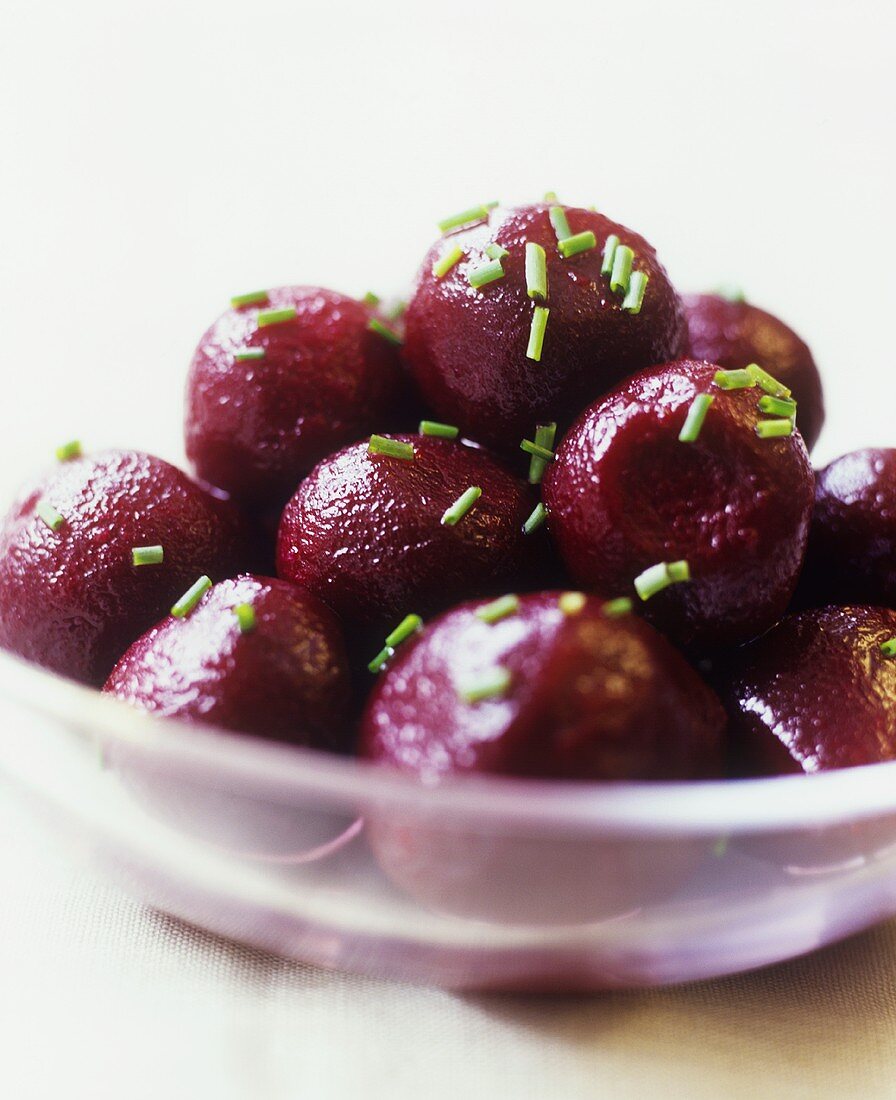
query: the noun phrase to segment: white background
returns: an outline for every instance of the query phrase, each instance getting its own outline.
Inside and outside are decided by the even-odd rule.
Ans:
[[[825,375],[830,416],[818,457],[863,444],[896,443],[893,409],[894,229],[894,18],[885,3],[686,2],[381,4],[237,2],[200,3],[1,0],[0,11],[0,367],[3,377],[0,488],[6,488],[73,435],[92,445],[132,445],[179,457],[182,379],[194,342],[231,294],[281,282],[320,283],[353,292],[402,290],[443,216],[479,200],[528,200],[552,188],[568,203],[593,204],[648,236],[684,290],[739,282],[756,302],[780,313],[808,340]],[[18,862],[14,892],[0,907],[0,939],[15,944],[1,978],[6,991],[33,986],[35,974],[77,1006],[81,970],[67,971],[65,941],[54,947],[50,974],[40,933],[30,937],[24,914],[50,891],[38,861]],[[53,1015],[55,1028],[107,1028],[128,1016],[126,991],[102,995],[104,951],[94,952],[84,1021]],[[49,1081],[53,1062],[15,1042],[0,1064],[0,1091],[18,1100],[28,1081]],[[518,1027],[499,1039],[497,1063],[527,1055],[552,1034]],[[444,1052],[476,1028],[459,1010],[445,1022]],[[131,1056],[136,1037],[112,1031],[105,1048],[113,1079],[116,1042]],[[352,1001],[340,997],[332,1034],[340,1034]],[[80,1096],[76,1078],[55,1095]],[[18,1038],[41,1025],[20,1019]],[[425,1021],[429,999],[408,1013]],[[700,1069],[697,1048],[681,1060]],[[536,1096],[548,1088],[527,1072]],[[4,1070],[19,1089],[4,1089]],[[0,843],[16,844],[10,827]]]

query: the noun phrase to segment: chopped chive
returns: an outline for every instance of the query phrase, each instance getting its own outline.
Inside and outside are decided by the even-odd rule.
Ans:
[[[572,236],[571,230],[568,222],[565,210],[559,205],[550,206],[549,213],[549,218],[555,233],[558,243]]]
[[[239,362],[246,361],[252,361],[259,360],[265,357],[265,348],[246,347],[237,350],[234,354],[235,361]]]
[[[794,428],[793,420],[789,419],[772,419],[758,422],[755,427],[756,434],[763,439],[788,437],[792,435]]]
[[[237,619],[237,622],[241,633],[251,633],[256,627],[257,623],[255,611],[251,604],[245,603],[241,603],[232,609]]]
[[[378,673],[394,654],[394,650],[389,647],[384,647],[368,665],[368,670],[372,673]]]
[[[42,500],[37,503],[36,508],[37,515],[52,531],[56,532],[65,524],[65,518],[57,511],[53,505],[46,501]]]
[[[423,622],[422,618],[416,614],[408,614],[394,630],[386,637],[385,642],[386,647],[394,649],[409,637],[422,628]]]
[[[525,271],[527,287],[527,293],[530,298],[537,298],[543,300],[547,299],[547,279],[546,256],[544,248],[535,242],[527,242],[525,248]]]
[[[553,461],[555,456],[553,451],[543,446],[528,440],[522,440],[520,446],[521,450],[546,462]]]
[[[399,319],[406,311],[408,303],[400,299],[394,299],[383,312],[387,320],[393,322]]]
[[[505,668],[498,667],[486,672],[475,679],[471,679],[457,688],[459,697],[466,703],[471,704],[502,695],[506,692],[510,685],[511,679],[510,673]]]
[[[455,245],[442,254],[442,255],[432,266],[432,273],[435,278],[441,279],[462,259],[464,254],[459,245]]]
[[[370,436],[368,447],[368,454],[379,455],[410,461],[414,460],[414,449],[412,444],[375,434]]]
[[[539,502],[535,507],[532,512],[523,525],[523,530],[526,535],[531,534],[544,524],[548,516],[548,512],[543,503]]]
[[[761,412],[781,417],[786,417],[792,419],[796,413],[796,402],[789,398],[780,398],[767,395],[762,397],[758,403],[758,407]]]
[[[563,239],[558,244],[559,251],[564,258],[570,258],[578,254],[596,248],[596,238],[593,231],[588,230]]]
[[[696,442],[699,436],[708,411],[715,398],[709,394],[699,394],[693,399],[678,437],[680,442],[689,443]]]
[[[639,597],[645,601],[673,584],[690,579],[690,571],[687,561],[677,561],[672,563],[659,563],[643,571],[634,581],[634,586]]]
[[[444,438],[453,440],[457,438],[459,434],[459,428],[455,426],[427,420],[421,420],[418,428],[419,434],[434,437]]]
[[[508,255],[509,255],[509,251],[496,243],[493,242],[486,245],[485,251],[489,258],[493,260],[499,260]]]
[[[368,321],[367,329],[383,337],[396,346],[400,346],[402,342],[401,336],[391,328],[384,324],[377,317],[373,317]]]
[[[540,363],[546,327],[550,310],[546,307],[536,306],[534,309],[530,326],[530,334],[526,353],[526,357]]]
[[[647,274],[641,271],[632,271],[629,286],[622,304],[622,309],[636,316],[640,312],[649,278]]]
[[[297,312],[295,307],[287,307],[281,309],[259,312],[257,319],[257,323],[259,328],[290,321],[296,318]]]
[[[55,454],[58,461],[63,462],[82,457],[83,451],[81,442],[77,440],[73,440],[63,444],[56,448]]]
[[[475,612],[476,617],[486,623],[494,623],[516,613],[519,607],[519,598],[513,594],[507,594],[479,608]]]
[[[677,583],[690,580],[691,579],[689,563],[685,560],[673,561],[667,565],[668,572],[672,582]]]
[[[726,834],[717,839],[713,847],[713,855],[717,858],[722,858],[728,850],[730,838]]]
[[[792,397],[792,391],[781,383],[757,364],[753,363],[748,365],[745,369],[755,383],[769,395],[777,397],[788,398]]]
[[[744,291],[740,286],[733,284],[723,284],[715,288],[714,293],[715,295],[733,303],[741,303],[745,301],[745,295]]]
[[[610,279],[610,286],[612,291],[626,293],[628,289],[634,255],[631,248],[621,244],[616,247],[614,254],[612,271]]]
[[[561,612],[567,616],[572,616],[580,613],[585,606],[586,602],[586,597],[583,592],[563,592],[558,599],[558,606]]]
[[[498,204],[480,204],[446,218],[437,223],[439,230],[443,233],[456,228],[486,220],[489,216],[489,208]]]
[[[603,603],[601,610],[604,615],[611,618],[618,617],[631,613],[633,607],[632,600],[628,597],[620,597]]]
[[[553,446],[557,426],[555,422],[545,425],[537,425],[535,435],[535,444],[539,447],[549,451]],[[541,482],[549,461],[532,453],[530,463],[528,477],[529,483],[535,485]]]
[[[504,277],[504,270],[500,259],[495,259],[478,265],[470,269],[467,274],[468,281],[471,287],[478,289]]]
[[[471,485],[441,516],[441,524],[447,526],[455,526],[471,510],[482,494],[482,488]]]
[[[543,202],[550,203],[557,203],[558,199],[557,193],[554,191],[548,191],[544,193]]]
[[[164,551],[163,546],[159,545],[136,547],[132,548],[132,563],[135,567],[162,564],[164,560]]]
[[[601,275],[611,275],[613,268],[616,249],[619,247],[620,241],[617,235],[611,234],[606,239],[602,253],[602,260]]]
[[[237,309],[245,306],[266,304],[269,299],[268,291],[264,290],[259,290],[231,297],[230,301],[232,308]]]
[[[715,373],[713,380],[715,385],[724,390],[732,390],[755,387],[756,382],[750,373],[744,369],[735,370],[720,370]]]
[[[362,301],[363,304],[371,308],[376,308],[380,303],[382,298],[374,292],[369,291],[364,294]]]
[[[891,638],[880,644],[880,652],[885,657],[891,657],[896,656],[896,638]]]
[[[183,618],[188,616],[212,586],[212,580],[203,574],[171,608],[171,613],[174,617]]]

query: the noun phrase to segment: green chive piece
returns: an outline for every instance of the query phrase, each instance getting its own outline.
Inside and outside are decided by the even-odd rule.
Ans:
[[[136,547],[132,548],[132,564],[136,567],[162,564],[164,560],[164,549],[162,545],[154,545],[150,546]]]
[[[558,199],[557,193],[554,191],[548,191],[544,193],[543,202],[553,204],[557,203]]]
[[[236,617],[240,632],[245,634],[253,631],[256,627],[257,623],[255,611],[251,604],[246,603],[242,603],[233,607],[233,612]]]
[[[612,234],[607,237],[602,253],[603,257],[601,271],[601,275],[611,275],[613,268],[616,249],[619,247],[620,241],[618,235]]]
[[[896,638],[892,638],[880,644],[880,653],[885,657],[891,657],[896,656]]]
[[[559,242],[558,247],[561,254],[564,258],[569,258],[578,254],[596,248],[596,238],[593,231],[588,230],[563,239]]]
[[[526,357],[536,362],[540,362],[543,348],[544,337],[550,310],[546,307],[536,306],[533,312],[530,328],[530,334],[526,353]]]
[[[439,230],[443,233],[453,229],[472,224],[488,219],[490,207],[498,204],[480,204],[446,218],[437,223]]]
[[[727,852],[729,845],[730,836],[724,835],[717,839],[713,847],[713,855],[717,858],[722,858]]]
[[[713,396],[709,394],[699,394],[693,399],[678,437],[680,442],[689,443],[696,442],[699,436],[708,411],[714,400]]]
[[[637,315],[641,309],[649,277],[646,273],[639,271],[632,271],[629,286],[622,304],[622,309],[633,315]]]
[[[526,535],[531,534],[544,524],[548,516],[548,512],[543,503],[539,502],[535,507],[532,512],[523,525],[523,530]]]
[[[77,440],[73,440],[63,444],[56,448],[55,454],[58,461],[63,462],[82,457],[83,451],[81,442]]]
[[[571,237],[572,233],[567,218],[565,210],[559,205],[550,206],[549,213],[549,218],[554,230],[558,243]]]
[[[394,654],[394,649],[385,646],[368,665],[368,670],[372,673],[378,673],[384,666],[387,662]]]
[[[455,526],[471,510],[482,494],[482,488],[471,486],[444,512],[441,518],[441,524],[447,526]]]
[[[679,560],[667,564],[668,573],[673,583],[678,583],[690,580],[691,578],[689,563],[685,560]]]
[[[171,608],[171,614],[178,618],[185,618],[189,615],[212,586],[212,580],[203,574]]]
[[[635,578],[634,585],[636,592],[644,602],[671,585],[690,579],[690,571],[687,561],[678,561],[670,563],[662,562],[648,568]]]
[[[519,607],[519,598],[513,594],[507,594],[479,608],[475,612],[476,617],[482,621],[491,624],[499,621],[517,612]]]
[[[604,616],[612,618],[619,617],[631,613],[633,606],[632,600],[628,597],[620,597],[603,603],[601,610]]]
[[[748,365],[745,369],[755,383],[768,394],[772,396],[786,398],[792,397],[792,391],[781,383],[757,364],[753,363]]]
[[[459,432],[459,428],[455,426],[427,420],[421,420],[418,428],[419,434],[434,437],[449,439],[453,440],[458,438]]]
[[[464,254],[459,245],[455,245],[442,254],[442,255],[432,266],[432,273],[435,278],[441,279],[462,259]]]
[[[403,343],[400,335],[392,329],[383,323],[376,317],[371,317],[366,328],[384,338],[394,345],[399,346]]]
[[[485,251],[489,258],[493,260],[499,260],[509,255],[509,251],[496,243],[492,243],[486,245]]]
[[[758,403],[758,407],[761,412],[781,417],[786,417],[792,419],[796,413],[796,403],[793,399],[773,397],[770,394],[762,397]]]
[[[528,297],[543,300],[547,299],[547,279],[546,256],[544,248],[535,242],[527,242],[525,248],[525,271]]]
[[[626,293],[628,289],[633,264],[634,254],[631,247],[619,244],[614,251],[613,266],[610,281],[611,291]]]
[[[756,381],[746,369],[738,369],[736,370],[721,370],[716,372],[713,379],[715,385],[724,390],[732,390],[755,387]]]
[[[722,284],[715,288],[714,293],[715,295],[733,303],[741,303],[745,301],[745,292],[739,285],[733,284]]]
[[[387,320],[394,322],[400,318],[406,311],[408,303],[401,299],[393,299],[384,310],[384,314]]]
[[[580,613],[586,605],[586,597],[584,593],[571,591],[562,593],[558,600],[558,606],[561,612],[567,616],[573,616]]]
[[[500,258],[477,265],[469,270],[467,276],[470,286],[478,289],[504,277],[504,271]]]
[[[376,308],[380,303],[382,298],[374,292],[369,291],[364,294],[362,301],[363,304],[371,308]]]
[[[535,445],[548,451],[552,449],[556,432],[556,421],[546,425],[537,425],[535,435]],[[548,464],[547,460],[535,454],[531,454],[528,478],[530,485],[540,484]]]
[[[553,461],[555,456],[553,451],[543,446],[528,440],[522,440],[520,446],[521,450],[546,462]]]
[[[788,437],[792,435],[794,428],[793,420],[789,419],[774,419],[757,422],[755,429],[756,433],[761,439],[779,438]]]
[[[414,460],[414,449],[412,444],[375,434],[370,436],[368,447],[368,454],[379,455],[410,461]]]
[[[53,505],[46,501],[42,500],[37,503],[36,508],[37,514],[40,518],[52,531],[57,532],[65,524],[65,518],[57,511]]]
[[[385,644],[387,648],[394,649],[409,637],[421,629],[423,625],[423,620],[418,614],[408,614],[401,622],[385,639]]]
[[[235,361],[239,362],[246,361],[252,361],[259,360],[265,357],[265,348],[246,347],[237,350],[234,354]]]
[[[287,322],[296,318],[297,312],[295,307],[287,307],[281,309],[259,312],[257,319],[257,323],[259,328]]]
[[[267,304],[269,298],[268,291],[264,290],[255,291],[232,297],[230,301],[232,308],[237,309],[241,308],[245,306]]]
[[[474,704],[481,701],[503,695],[509,687],[511,682],[510,673],[505,668],[497,667],[494,669],[486,672],[475,679],[471,679],[458,687],[458,694],[461,699],[468,704]]]

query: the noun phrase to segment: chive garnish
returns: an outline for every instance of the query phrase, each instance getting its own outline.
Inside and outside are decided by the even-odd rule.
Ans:
[[[715,288],[714,293],[715,295],[733,303],[741,303],[745,301],[745,292],[740,286],[733,284],[723,284]]]
[[[258,313],[257,322],[259,328],[286,322],[295,319],[297,312],[295,307],[286,307],[281,309],[265,311]]]
[[[237,621],[241,633],[248,633],[252,631],[256,628],[256,614],[253,607],[247,603],[241,603],[232,609]]]
[[[678,437],[679,441],[686,443],[696,442],[699,436],[708,411],[715,398],[709,394],[699,394],[693,400],[690,406],[682,428]]]
[[[715,385],[724,390],[733,390],[754,387],[757,383],[747,369],[737,369],[735,370],[720,370],[715,373],[713,380]]]
[[[762,439],[779,438],[788,437],[792,435],[794,428],[793,420],[789,419],[772,419],[758,422],[755,427],[756,434]]]
[[[37,515],[52,531],[56,532],[65,524],[65,519],[56,509],[52,504],[47,501],[42,500],[37,503],[36,508]]]
[[[368,454],[379,455],[410,461],[414,460],[414,449],[413,444],[374,434],[370,436],[368,447]]]
[[[235,361],[239,362],[259,360],[265,357],[265,348],[246,347],[237,350],[234,354]]]
[[[622,616],[631,613],[633,607],[632,600],[628,597],[620,597],[603,603],[601,610],[604,616],[612,618]]]
[[[607,237],[602,253],[602,260],[601,275],[610,275],[613,269],[615,253],[620,243],[619,236],[612,234]]]
[[[487,256],[493,260],[499,260],[509,255],[509,251],[496,243],[493,242],[486,245],[485,250]]]
[[[546,327],[550,311],[548,307],[536,306],[533,311],[530,327],[529,339],[526,353],[526,357],[534,361],[539,362],[541,358]]]
[[[399,319],[406,311],[408,303],[400,299],[394,299],[383,312],[387,320],[393,322]]]
[[[645,601],[671,585],[690,579],[690,571],[687,561],[682,560],[670,563],[662,562],[648,568],[635,578],[634,587],[641,600]]]
[[[504,270],[500,259],[494,259],[478,265],[470,269],[467,274],[468,281],[471,287],[478,289],[504,277]]]
[[[471,510],[482,494],[481,487],[471,486],[463,492],[459,498],[444,512],[441,518],[441,524],[447,526],[454,526]]]
[[[543,446],[528,440],[522,440],[520,446],[521,450],[546,462],[553,461],[555,456],[553,451]]]
[[[547,299],[547,275],[545,250],[542,246],[534,242],[527,242],[525,249],[525,271],[528,297],[543,300]]]
[[[132,563],[135,567],[162,564],[164,560],[164,550],[162,545],[132,547]]]
[[[723,858],[728,849],[730,840],[729,836],[723,835],[717,839],[712,849],[714,858]]]
[[[753,363],[748,365],[745,369],[755,383],[767,394],[777,397],[788,398],[792,397],[792,391],[781,383],[757,364]]]
[[[537,425],[535,435],[535,445],[551,452],[556,432],[556,421],[546,425]],[[533,453],[530,458],[530,463],[528,477],[529,483],[535,485],[541,482],[549,460]]]
[[[572,236],[571,230],[568,222],[565,210],[559,205],[550,206],[549,213],[549,218],[555,233],[558,243],[563,241]]]
[[[896,638],[891,638],[880,644],[880,651],[883,656],[888,658],[891,657],[896,656]]]
[[[376,308],[380,303],[382,298],[374,292],[369,291],[364,294],[362,301],[363,304],[371,308]]]
[[[394,654],[394,648],[386,647],[379,652],[373,660],[368,663],[368,670],[372,673],[378,673]]]
[[[183,618],[188,616],[212,586],[212,580],[203,574],[171,608],[171,613],[174,617]]]
[[[562,593],[558,600],[558,606],[561,612],[567,616],[572,616],[580,613],[586,603],[586,597],[584,593],[571,591]]]
[[[561,254],[564,258],[569,258],[578,254],[596,248],[596,238],[593,231],[588,230],[563,239],[559,242],[558,247]]]
[[[459,245],[455,245],[442,254],[442,255],[432,266],[432,273],[435,278],[440,279],[444,277],[462,258],[464,254]]]
[[[81,442],[77,440],[73,440],[63,444],[56,448],[55,454],[58,461],[63,462],[82,457],[83,451]]]
[[[489,208],[497,204],[481,204],[455,214],[438,222],[438,228],[443,233],[456,228],[486,220],[489,216]]]
[[[505,668],[497,667],[457,687],[458,695],[464,702],[471,704],[498,696],[503,695],[509,687],[511,680],[510,673]]]
[[[266,304],[269,300],[268,291],[264,290],[259,290],[231,297],[230,301],[232,308],[237,309],[245,306]]]
[[[630,278],[629,286],[622,304],[622,309],[633,315],[637,315],[641,309],[649,277],[646,273],[639,271],[633,271]]]
[[[383,323],[376,317],[371,317],[366,328],[384,338],[394,345],[399,346],[403,343],[400,335],[392,329]]]
[[[507,594],[479,608],[475,612],[476,617],[482,621],[491,624],[499,621],[517,612],[519,607],[519,598],[513,594]]]
[[[612,291],[626,293],[628,289],[634,255],[632,248],[619,244],[614,252],[612,272],[610,279],[610,286]]]
[[[526,535],[531,534],[544,524],[548,516],[548,512],[543,503],[539,502],[535,507],[532,512],[523,525],[523,530]]]
[[[408,614],[394,630],[386,637],[385,642],[386,647],[394,649],[409,637],[422,628],[423,622],[422,618],[416,614]]]
[[[419,434],[434,437],[449,439],[453,440],[457,438],[459,434],[459,428],[455,426],[427,420],[421,420],[418,427]]]
[[[758,403],[758,407],[761,412],[775,416],[793,419],[796,413],[796,402],[789,398],[780,398],[767,395],[762,397]]]
[[[558,199],[557,193],[554,191],[548,191],[544,193],[543,200],[546,203],[550,203],[554,204],[557,203]]]

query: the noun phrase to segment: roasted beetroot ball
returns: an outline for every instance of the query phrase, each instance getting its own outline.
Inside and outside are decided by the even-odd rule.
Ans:
[[[265,292],[260,301],[227,310],[204,335],[193,357],[187,386],[186,449],[199,477],[258,507],[283,504],[303,477],[322,457],[380,425],[395,426],[404,383],[397,347],[383,334],[370,328],[375,316],[372,307],[344,295],[317,287],[282,287]]]
[[[756,424],[785,417],[768,418],[756,407],[766,394],[757,386],[725,390],[714,383],[716,366],[685,360],[643,371],[586,411],[565,438],[545,476],[544,489],[551,533],[574,582],[609,598],[630,593],[633,581],[653,566],[652,572],[638,581],[638,590],[646,592],[645,614],[680,643],[701,649],[744,642],[769,628],[784,613],[795,586],[804,555],[813,500],[813,474],[800,433],[761,439]],[[681,442],[679,436],[698,394],[713,397],[695,442]]]
[[[425,399],[439,415],[473,438],[507,452],[517,452],[521,439],[530,438],[536,424],[557,420],[562,429],[588,403],[634,371],[685,353],[686,331],[682,306],[651,246],[640,236],[597,212],[567,207],[565,214],[571,234],[593,233],[596,246],[566,258],[558,251],[558,237],[546,203],[518,208],[492,210],[487,220],[444,236],[426,254],[406,316],[405,359]],[[602,255],[607,239],[614,236],[634,253],[634,269],[649,276],[639,313],[624,308],[625,294],[612,291],[610,275],[602,274]],[[541,246],[545,255],[547,298],[530,298],[527,293],[526,244]],[[535,307],[549,308],[540,361],[526,357]],[[482,264],[500,263],[504,276],[475,289],[470,282]],[[463,249],[463,258],[439,279],[432,268],[454,248]],[[507,251],[505,256],[491,262],[485,250],[491,244]]]
[[[792,772],[814,772],[896,759],[896,659],[880,647],[896,637],[896,610],[856,606],[815,609],[786,617],[775,629],[736,655],[724,694],[729,711],[732,744],[741,770],[749,774],[776,774]]]
[[[530,490],[484,451],[448,439],[402,434],[382,444],[406,457],[370,452],[377,442],[355,444],[322,461],[305,479],[283,513],[278,540],[278,575],[318,594],[350,624],[387,633],[409,612],[426,616],[466,597],[516,585],[539,558],[540,532],[527,536],[522,528],[535,503]],[[447,511],[456,505],[460,514],[453,524]],[[471,489],[482,493],[470,503]]]
[[[820,376],[808,346],[794,331],[773,315],[742,300],[709,294],[685,296],[683,300],[688,324],[691,356],[709,361],[727,369],[745,368],[748,364],[757,363],[792,391],[799,408],[798,426],[809,450],[813,447],[820,433],[824,420],[823,394]]]
[[[247,575],[217,583],[185,618],[169,616],[137,640],[117,664],[103,689],[143,710],[165,716],[203,722],[233,730],[302,745],[335,749],[345,746],[350,687],[342,628],[335,614],[310,593],[279,580]]]
[[[369,701],[361,727],[361,751],[365,756],[430,779],[446,773],[479,772],[583,780],[691,779],[719,774],[724,713],[714,694],[667,641],[635,615],[609,616],[600,600],[577,593],[544,592],[521,596],[511,604],[466,603],[442,615],[415,639],[404,644],[381,677]]]
[[[108,451],[64,463],[37,484],[25,490],[4,520],[0,534],[0,646],[64,675],[99,687],[118,658],[131,642],[158,620],[201,574],[220,577],[236,572],[246,552],[245,533],[236,508],[193,483],[184,473],[158,458],[132,451]],[[162,546],[163,560],[157,564],[134,565],[133,549]]]

